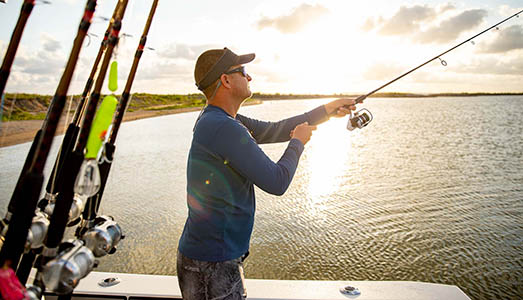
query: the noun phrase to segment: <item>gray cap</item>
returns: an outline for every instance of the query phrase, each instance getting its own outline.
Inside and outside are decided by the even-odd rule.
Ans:
[[[199,90],[203,91],[214,83],[224,73],[232,66],[239,65],[251,62],[255,58],[255,54],[253,53],[242,55],[237,55],[226,47],[223,50],[209,50],[201,54],[197,61],[195,69],[195,75],[196,85]],[[216,62],[209,67],[209,59],[213,59],[216,60],[216,52],[218,51],[223,52]],[[214,56],[210,54],[214,52]]]

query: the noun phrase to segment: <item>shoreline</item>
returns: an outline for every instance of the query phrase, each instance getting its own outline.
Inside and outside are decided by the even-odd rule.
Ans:
[[[42,126],[43,120],[18,120],[0,123],[0,148],[16,145],[32,141],[36,133]],[[173,109],[160,109],[171,105],[156,105],[148,107],[148,109],[141,109],[134,111],[129,111],[125,112],[123,122],[174,114],[196,111],[200,110],[201,106],[179,108]],[[468,93],[459,94],[445,93],[425,95],[400,93],[389,93],[385,95],[376,94],[371,97],[398,98],[406,98],[444,97],[454,97],[456,96],[467,97],[502,95],[518,96],[523,94],[523,93]],[[347,95],[292,95],[278,94],[267,97],[256,95],[255,100],[244,103],[242,106],[255,105],[260,104],[264,101],[289,100],[315,99],[322,98],[336,98],[349,96]],[[63,134],[66,129],[65,121],[61,118],[57,128],[55,136]]]
[[[17,145],[22,143],[31,142],[34,138],[37,132],[41,127],[44,120],[23,120],[19,121],[2,122],[0,129],[0,148]],[[142,119],[174,114],[197,111],[201,110],[203,107],[185,107],[185,108],[158,110],[147,110],[129,111],[125,112],[123,122],[133,121]],[[64,134],[68,124],[62,116],[58,125],[55,136]],[[244,103],[243,106],[262,104],[262,101],[251,101],[253,102]]]

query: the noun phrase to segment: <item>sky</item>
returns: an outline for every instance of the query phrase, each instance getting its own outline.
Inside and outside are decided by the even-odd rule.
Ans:
[[[314,1],[298,0],[256,0],[186,1],[160,0],[148,38],[147,46],[155,49],[144,51],[132,91],[160,94],[175,94],[198,93],[194,83],[193,71],[196,59],[205,50],[227,47],[239,54],[256,53],[256,59],[245,66],[253,79],[250,85],[252,91],[264,93],[325,94],[343,93],[358,94],[367,93],[515,13],[523,9],[523,0],[474,0],[440,1],[369,0],[365,1],[331,0]],[[523,14],[518,18],[514,18],[441,57],[448,66],[443,66],[438,59],[385,88],[383,92],[427,93],[456,92],[523,92]],[[86,0],[51,0],[51,4],[37,3],[29,19],[6,87],[6,92],[54,94],[73,43]],[[136,48],[153,0],[130,0],[123,23],[122,38],[115,58],[119,65],[119,94],[123,90]],[[93,22],[89,30],[90,36],[84,44],[69,93],[81,94],[108,23],[103,18],[110,18],[117,0],[99,1]],[[19,14],[22,0],[9,0],[0,4],[0,58],[4,55]]]

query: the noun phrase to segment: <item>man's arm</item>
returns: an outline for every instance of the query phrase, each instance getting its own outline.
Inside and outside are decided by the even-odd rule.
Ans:
[[[329,119],[325,106],[322,105],[306,113],[286,119],[276,122],[267,122],[249,118],[239,114],[237,115],[237,119],[245,125],[258,144],[269,143],[284,142],[290,140],[290,132],[298,125],[305,122],[311,125],[317,125]]]
[[[232,122],[221,128],[218,134],[219,138],[215,139],[215,143],[214,147],[218,154],[223,157],[228,164],[238,172],[253,182],[257,186],[270,194],[281,195],[286,191],[291,182],[296,170],[300,156],[303,151],[304,147],[303,143],[297,139],[292,139],[284,153],[276,163],[271,160],[262,150],[244,127],[237,123]]]
[[[277,122],[268,122],[252,119],[239,114],[237,115],[237,119],[245,125],[258,144],[281,142],[288,141],[290,138],[290,132],[299,124],[306,122],[310,125],[318,125],[328,120],[331,116],[338,117],[342,117],[350,113],[350,110],[356,110],[354,99],[344,98],[340,99],[337,99],[303,114]]]

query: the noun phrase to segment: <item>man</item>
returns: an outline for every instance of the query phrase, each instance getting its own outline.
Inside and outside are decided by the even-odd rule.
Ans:
[[[252,95],[248,84],[252,79],[247,73],[243,65],[255,59],[255,54],[237,55],[228,48],[208,50],[200,55],[196,64],[194,74],[197,87],[205,94],[208,104],[201,113],[194,128],[193,138],[187,165],[187,201],[189,212],[179,244],[177,262],[177,272],[183,299],[245,299],[246,293],[243,278],[243,261],[248,254],[249,244],[254,222],[255,204],[254,185],[271,194],[283,195],[295,174],[299,158],[317,125],[326,120],[332,115],[343,116],[355,109],[354,100],[340,99],[321,106],[307,113],[277,122],[265,122],[248,118],[237,113],[242,103]],[[278,162],[271,161],[257,144],[289,141],[287,148]]]

